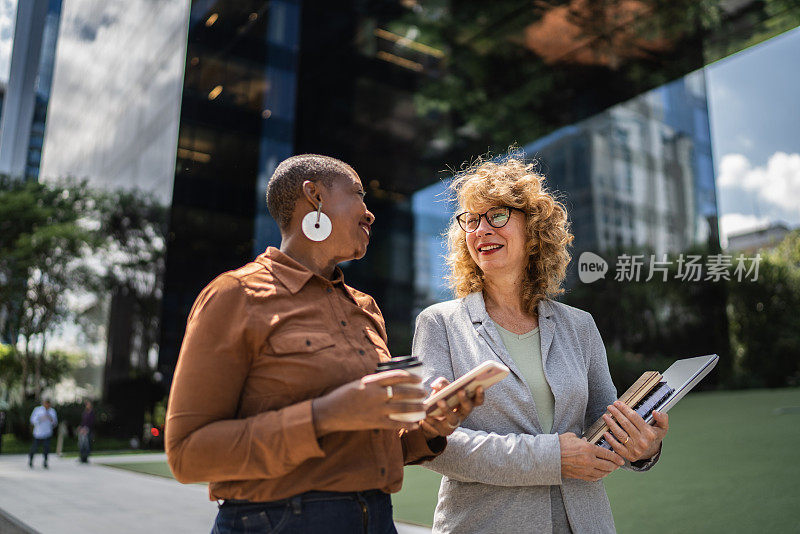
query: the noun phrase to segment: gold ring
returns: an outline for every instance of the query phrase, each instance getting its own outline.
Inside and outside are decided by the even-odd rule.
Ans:
[[[629,440],[630,439],[629,436],[626,436],[626,438],[624,442],[622,442],[622,445],[628,444],[627,443]]]
[[[387,401],[389,401],[393,399],[393,390],[392,386],[385,386],[386,391],[387,395]]]

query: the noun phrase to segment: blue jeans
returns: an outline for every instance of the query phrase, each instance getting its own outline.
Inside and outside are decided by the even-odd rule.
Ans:
[[[79,434],[78,437],[80,460],[83,463],[87,463],[89,455],[91,451],[91,433],[87,432],[86,434]]]
[[[32,464],[34,455],[38,450],[40,446],[43,448],[44,465],[47,465],[47,460],[49,452],[50,446],[51,437],[46,438],[34,438],[32,445],[29,452],[29,464]]]
[[[211,534],[277,533],[328,534],[397,534],[393,521],[390,495],[378,490],[371,490],[364,492],[326,492],[312,491],[279,501],[256,503],[244,501],[226,501],[221,505]]]

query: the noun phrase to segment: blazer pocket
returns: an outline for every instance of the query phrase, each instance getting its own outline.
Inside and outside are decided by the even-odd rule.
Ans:
[[[279,333],[270,337],[269,341],[276,355],[303,354],[310,354],[335,345],[332,335],[325,332],[310,332],[296,331],[294,332]]]

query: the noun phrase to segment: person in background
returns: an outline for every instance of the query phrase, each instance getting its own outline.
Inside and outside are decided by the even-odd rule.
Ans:
[[[482,401],[479,392],[473,402],[462,394],[460,406],[443,416],[397,422],[390,417],[423,412],[421,378],[399,369],[375,373],[379,363],[390,359],[384,317],[373,298],[345,284],[339,263],[364,257],[370,240],[375,217],[366,207],[361,179],[351,166],[332,157],[300,154],[279,164],[267,186],[267,205],[281,232],[281,249],[270,247],[249,264],[216,277],[200,294],[191,310],[172,384],[167,413],[165,449],[171,470],[180,483],[209,482],[210,498],[222,501],[212,532],[267,532],[280,525],[280,531],[328,534],[362,532],[380,534],[394,533],[390,494],[401,489],[404,464],[424,462],[443,452],[452,429]],[[448,384],[444,378],[431,386],[435,389]]]
[[[91,451],[91,442],[93,435],[93,431],[95,420],[95,415],[91,401],[87,400],[85,403],[85,407],[81,417],[81,422],[78,428],[79,456],[80,463],[88,463],[88,458]]]
[[[45,399],[42,404],[34,409],[30,417],[30,422],[33,426],[33,442],[29,454],[29,467],[33,469],[33,463],[34,455],[41,446],[43,453],[43,464],[44,468],[48,469],[48,457],[51,439],[58,422],[55,409],[51,407],[50,399]]]

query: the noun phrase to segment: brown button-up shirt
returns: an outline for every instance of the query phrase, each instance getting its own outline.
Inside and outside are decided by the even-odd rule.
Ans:
[[[372,430],[334,433],[316,438],[310,401],[344,384],[374,372],[378,363],[389,358],[384,320],[373,298],[344,284],[339,268],[332,281],[319,276],[271,246],[256,261],[218,277],[201,292],[191,311],[171,389],[165,430],[167,459],[176,478],[182,482],[209,482],[210,498],[273,501],[308,491],[359,491],[375,489],[396,493],[401,487],[404,463],[417,463],[433,457],[444,449],[444,437],[427,442],[420,431]]]

